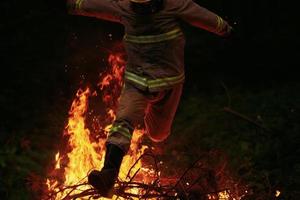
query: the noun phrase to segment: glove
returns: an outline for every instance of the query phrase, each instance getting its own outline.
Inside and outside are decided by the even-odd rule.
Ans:
[[[230,37],[231,36],[233,31],[233,27],[231,26],[226,22],[224,22],[224,27],[221,31],[220,33],[221,37],[226,38]]]

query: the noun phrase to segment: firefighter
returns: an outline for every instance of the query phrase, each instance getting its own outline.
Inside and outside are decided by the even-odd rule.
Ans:
[[[160,142],[166,139],[170,133],[172,123],[181,96],[184,79],[184,52],[185,38],[180,25],[180,21],[182,20],[192,25],[216,34],[220,36],[226,36],[230,34],[232,28],[228,23],[219,16],[208,10],[200,6],[191,0],[68,0],[67,5],[71,14],[89,16],[120,23],[125,27],[125,33],[123,41],[128,58],[124,78],[124,85],[121,94],[117,112],[117,116],[109,133],[106,143],[106,150],[104,166],[101,171],[95,170],[90,173],[88,177],[88,182],[104,196],[111,197],[114,184],[119,172],[123,157],[127,152],[129,148],[133,132],[135,128],[140,128],[144,129],[146,134],[155,142]]]

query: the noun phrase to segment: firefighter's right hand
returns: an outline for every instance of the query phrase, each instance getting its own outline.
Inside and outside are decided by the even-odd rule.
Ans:
[[[226,27],[226,31],[225,29],[223,36],[222,34],[222,37],[226,38],[231,36],[234,30],[233,31],[233,27],[228,24]]]
[[[224,22],[224,26],[221,32],[220,33],[221,37],[226,38],[230,37],[233,31],[233,27],[229,25],[229,23],[225,21]]]

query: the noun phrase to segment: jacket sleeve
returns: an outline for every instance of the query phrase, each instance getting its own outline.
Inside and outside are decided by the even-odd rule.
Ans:
[[[203,7],[200,6],[191,0],[179,0],[179,9],[177,13],[178,17],[185,21],[194,26],[214,33],[218,35],[223,36],[227,35],[231,30],[231,26],[224,20],[220,17],[219,16]]]
[[[80,15],[99,18],[100,19],[106,20],[114,22],[121,22],[121,16],[120,18],[117,2],[112,0],[67,0],[67,4],[68,12],[71,14],[76,15]]]

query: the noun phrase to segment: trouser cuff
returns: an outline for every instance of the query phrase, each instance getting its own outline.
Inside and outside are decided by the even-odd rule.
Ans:
[[[133,128],[130,123],[124,120],[116,120],[113,124],[109,132],[109,134],[106,143],[108,144],[112,144],[117,146],[124,151],[125,155],[128,151],[131,143],[132,134],[134,129]]]

